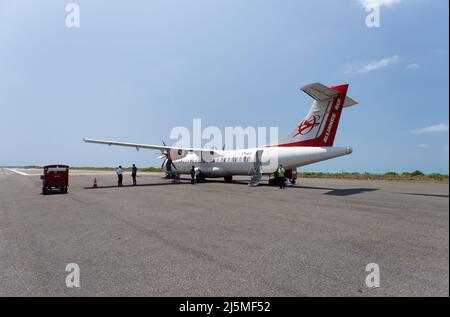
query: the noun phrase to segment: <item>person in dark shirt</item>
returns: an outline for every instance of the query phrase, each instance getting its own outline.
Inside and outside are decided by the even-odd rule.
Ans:
[[[136,180],[137,174],[137,170],[138,170],[136,166],[135,165],[134,163],[132,167],[132,171],[131,175],[133,180],[133,186],[136,186],[137,184]]]
[[[195,184],[195,166],[192,166],[191,171],[191,184]]]

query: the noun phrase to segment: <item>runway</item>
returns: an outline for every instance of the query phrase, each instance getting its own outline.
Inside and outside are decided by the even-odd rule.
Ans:
[[[39,170],[16,170],[0,169],[0,296],[449,296],[449,184],[319,179],[299,179],[297,186],[281,191],[275,187],[263,186],[252,188],[247,186],[247,177],[230,184],[219,181],[190,185],[186,179],[180,184],[172,184],[156,173],[145,173],[138,177],[139,186],[131,187],[131,177],[126,174],[123,188],[115,187],[116,178],[112,172],[75,171],[71,173],[69,194],[41,195]],[[66,288],[67,263],[77,263],[80,268],[81,284],[79,288]],[[364,280],[368,274],[365,270],[368,263],[377,263],[380,268],[380,288],[368,288]],[[100,188],[91,188],[95,176]]]

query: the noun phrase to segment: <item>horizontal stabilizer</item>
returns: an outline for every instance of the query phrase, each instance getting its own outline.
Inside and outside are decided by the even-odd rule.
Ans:
[[[335,89],[329,88],[322,84],[318,83],[314,83],[303,87],[300,89],[317,101],[326,101],[331,99],[335,97],[339,94]],[[353,106],[358,104],[358,102],[347,96],[345,100],[344,107],[345,108]]]
[[[303,91],[313,98],[314,99],[318,101],[323,101],[331,99],[339,94],[339,92],[335,90],[329,88],[322,84],[318,83],[314,83],[303,87],[300,89]]]
[[[354,106],[358,104],[358,102],[347,96],[345,100],[344,106],[343,106],[344,108],[349,107],[350,107]]]

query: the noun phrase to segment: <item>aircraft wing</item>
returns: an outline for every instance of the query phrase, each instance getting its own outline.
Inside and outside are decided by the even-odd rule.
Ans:
[[[112,145],[117,146],[127,147],[134,148],[137,150],[142,149],[153,149],[163,151],[169,151],[173,150],[175,151],[192,152],[204,155],[206,154],[212,156],[216,156],[220,155],[214,150],[202,149],[175,147],[163,145],[151,145],[147,144],[129,143],[113,141],[109,141],[89,139],[83,139],[84,142],[89,143],[100,144],[112,146]]]

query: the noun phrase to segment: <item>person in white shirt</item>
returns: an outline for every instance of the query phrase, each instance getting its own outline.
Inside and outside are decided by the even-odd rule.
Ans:
[[[118,177],[118,187],[122,187],[124,185],[122,184],[124,169],[123,171],[122,166],[119,166],[116,171],[116,173]]]

